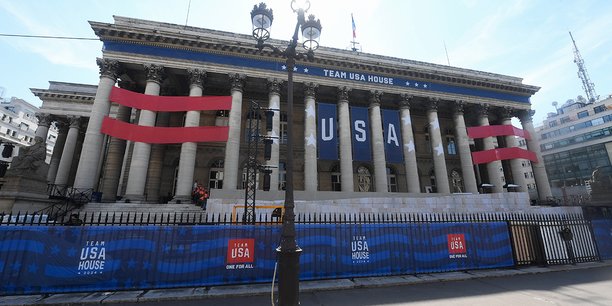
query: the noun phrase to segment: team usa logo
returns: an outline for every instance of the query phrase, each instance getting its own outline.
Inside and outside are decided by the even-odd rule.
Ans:
[[[255,254],[254,249],[255,243],[255,239],[230,239],[228,243],[227,255],[226,262],[227,260],[226,268],[227,270],[240,269],[250,269],[254,268],[254,256]]]
[[[448,244],[449,258],[467,258],[466,245],[465,238],[464,234],[448,234],[447,237]]]
[[[370,258],[369,249],[367,241],[366,236],[362,235],[352,236],[351,245],[351,257],[353,264],[357,264],[368,263],[370,262]]]
[[[85,245],[81,250],[79,263],[77,269],[77,274],[82,275],[89,275],[102,274],[104,270],[106,257],[105,241],[87,241]]]

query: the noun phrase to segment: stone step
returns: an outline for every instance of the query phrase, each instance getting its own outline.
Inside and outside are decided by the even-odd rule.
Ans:
[[[83,212],[146,212],[144,213],[153,212],[176,212],[178,213],[183,212],[187,213],[188,212],[198,213],[202,212],[202,208],[192,204],[169,204],[135,203],[87,203],[78,211]]]

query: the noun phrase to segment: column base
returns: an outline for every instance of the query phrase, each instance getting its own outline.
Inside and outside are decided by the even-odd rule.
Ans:
[[[127,194],[123,197],[122,202],[127,203],[141,203],[145,202],[145,197],[142,195],[131,195]]]

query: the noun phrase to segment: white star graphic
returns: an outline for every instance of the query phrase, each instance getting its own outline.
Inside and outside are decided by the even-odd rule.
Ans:
[[[283,65],[281,66],[282,70],[286,70],[287,68],[287,66],[285,65]]]
[[[430,122],[431,127],[432,125],[433,130],[439,129],[440,125],[439,127],[439,122],[437,118],[432,122]]]
[[[304,73],[308,73],[309,72],[308,68],[304,68]]]
[[[419,84],[417,83],[413,84],[416,86],[414,87],[419,87]]]
[[[293,71],[295,72],[299,69],[297,67],[293,67]]]
[[[306,146],[316,146],[316,140],[313,134],[312,133],[307,137],[305,137],[306,142]]]
[[[410,82],[408,81],[407,80],[405,84],[407,85],[405,86],[410,86]]]
[[[404,145],[408,150],[409,152],[413,152],[415,149],[414,142],[411,140],[410,142]]]
[[[436,151],[436,155],[439,156],[443,154],[443,148],[442,143],[440,143],[433,149]]]
[[[273,141],[274,144],[279,144],[279,138],[275,131],[273,130],[269,135]]]
[[[314,119],[315,115],[315,111],[313,106],[311,104],[309,107],[305,109],[306,116],[307,118],[309,117],[313,117]]]
[[[424,84],[423,87],[426,88],[429,86],[426,84]]]
[[[409,116],[404,116],[406,117],[402,117],[403,126],[404,125],[410,125],[411,123],[411,117]]]

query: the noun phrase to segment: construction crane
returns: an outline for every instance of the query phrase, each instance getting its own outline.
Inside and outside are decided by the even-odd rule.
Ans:
[[[581,56],[575,41],[572,35],[571,30],[569,33],[573,43],[574,47],[574,61],[578,67],[578,75],[582,82],[582,85],[587,97],[588,102],[595,102],[599,97],[596,95],[594,83],[591,82],[584,64],[584,61]]]

